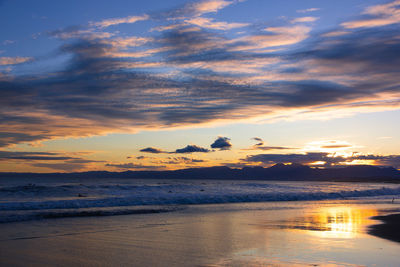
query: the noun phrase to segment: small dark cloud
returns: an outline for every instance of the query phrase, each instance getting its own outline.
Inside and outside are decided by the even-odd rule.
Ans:
[[[232,146],[232,144],[230,142],[230,138],[226,137],[222,137],[220,136],[211,144],[211,148],[223,150],[229,150]]]
[[[254,138],[251,139],[254,140],[258,142],[260,142],[255,145],[256,146],[260,146],[264,145],[264,143],[263,139],[262,139],[258,137],[254,137]]]
[[[179,149],[175,149],[177,150],[173,153],[189,153],[198,152],[207,153],[211,151],[209,150],[196,145],[187,145],[186,147]]]
[[[140,152],[152,153],[157,154],[162,153],[166,153],[166,152],[160,149],[152,147],[146,147],[148,148],[141,149]]]

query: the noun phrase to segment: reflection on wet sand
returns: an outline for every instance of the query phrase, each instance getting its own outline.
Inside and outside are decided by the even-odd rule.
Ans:
[[[371,224],[370,217],[375,216],[378,214],[377,210],[371,209],[360,208],[356,206],[348,207],[350,206],[341,206],[337,207],[326,207],[318,209],[310,216],[305,217],[301,220],[298,220],[293,223],[293,228],[298,229],[302,229],[310,231],[310,233],[326,238],[352,238],[361,233],[364,233],[366,226]]]
[[[229,257],[207,266],[334,266],[365,266],[376,261],[384,263],[385,259],[376,260],[375,251],[378,242],[366,234],[368,226],[375,222],[369,218],[378,214],[378,210],[371,206],[345,205],[334,206],[329,204],[323,207],[313,207],[309,209],[305,208],[300,210],[281,211],[281,215],[266,213],[268,220],[261,216],[259,221],[253,224],[254,242],[245,250],[238,251]],[[387,267],[393,262],[388,261]],[[369,251],[366,256],[363,251]],[[277,216],[282,219],[276,220]],[[295,214],[292,218],[291,214]]]

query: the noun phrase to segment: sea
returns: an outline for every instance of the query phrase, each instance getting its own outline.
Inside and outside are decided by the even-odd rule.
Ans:
[[[0,178],[0,223],[44,219],[70,217],[103,216],[169,212],[185,208],[189,205],[260,202],[299,201],[326,200],[346,199],[350,200],[359,199],[380,199],[393,200],[400,199],[400,184],[368,183],[351,183],[288,181],[250,181],[206,180],[182,180],[122,179],[100,178],[80,178],[58,179],[50,178],[36,179],[28,178]]]

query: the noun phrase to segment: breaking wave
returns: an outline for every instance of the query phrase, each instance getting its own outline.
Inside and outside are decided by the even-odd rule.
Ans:
[[[112,183],[98,184],[84,184],[80,183],[70,184],[46,184],[38,185],[32,184],[22,185],[0,186],[0,222],[5,222],[38,219],[92,216],[106,216],[130,214],[167,212],[174,211],[180,207],[191,204],[212,204],[250,202],[285,201],[330,200],[400,195],[400,187],[396,185],[335,183],[278,182],[254,182],[250,183],[206,181],[186,182],[162,182],[154,183],[133,181],[121,185]],[[157,205],[157,208],[143,208]]]

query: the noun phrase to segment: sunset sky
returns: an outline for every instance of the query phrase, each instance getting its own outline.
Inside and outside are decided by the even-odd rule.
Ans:
[[[356,0],[319,1],[315,0],[220,0],[198,1],[171,0],[57,1],[0,0],[0,172],[68,172],[98,170],[118,171],[133,170],[159,170],[211,166],[270,166],[277,163],[297,163],[323,167],[353,164],[367,164],[400,167],[400,1]]]

